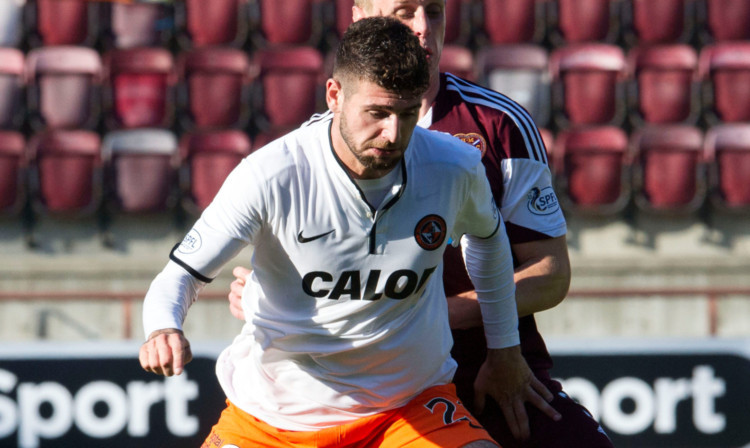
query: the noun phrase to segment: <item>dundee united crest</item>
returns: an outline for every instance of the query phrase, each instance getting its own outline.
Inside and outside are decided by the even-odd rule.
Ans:
[[[437,215],[428,215],[421,219],[416,226],[414,234],[416,240],[419,246],[426,250],[432,251],[440,247],[445,240],[447,231],[445,220],[441,217]]]
[[[461,133],[453,135],[455,137],[479,150],[481,153],[482,157],[484,157],[487,147],[486,141],[483,136],[477,133]]]

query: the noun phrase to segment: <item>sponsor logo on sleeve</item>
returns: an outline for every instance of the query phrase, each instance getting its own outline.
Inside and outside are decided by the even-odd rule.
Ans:
[[[555,193],[551,186],[543,188],[533,187],[527,195],[528,202],[527,203],[527,207],[530,212],[536,215],[551,215],[559,210],[559,204]]]
[[[189,233],[185,236],[183,240],[177,248],[177,252],[184,254],[190,254],[194,253],[199,250],[202,244],[202,239],[200,234],[196,229],[191,229]]]

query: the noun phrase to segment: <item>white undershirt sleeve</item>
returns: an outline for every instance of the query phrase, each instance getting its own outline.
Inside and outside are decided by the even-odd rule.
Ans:
[[[520,344],[520,338],[518,332],[518,318],[515,297],[514,271],[510,247],[503,225],[489,238],[481,238],[465,234],[460,241],[467,270],[475,288],[480,306],[488,348],[496,349],[509,347]]]
[[[146,339],[155,330],[170,328],[181,329],[188,309],[197,298],[198,294],[206,284],[190,274],[180,265],[170,260],[163,270],[153,280],[144,300],[143,319],[144,330]]]

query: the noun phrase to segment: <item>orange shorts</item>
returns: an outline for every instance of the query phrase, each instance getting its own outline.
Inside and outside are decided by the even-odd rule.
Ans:
[[[493,440],[457,398],[453,383],[427,389],[403,407],[357,420],[351,423],[322,429],[318,431],[288,431],[273,427],[244,412],[227,400],[227,406],[201,448],[220,448],[224,447],[241,448],[274,447],[317,448],[344,448],[398,447],[419,448],[457,448],[478,440]]]

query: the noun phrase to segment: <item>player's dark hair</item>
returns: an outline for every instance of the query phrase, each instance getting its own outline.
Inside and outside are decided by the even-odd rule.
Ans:
[[[332,76],[340,81],[349,78],[369,81],[392,92],[413,97],[421,96],[428,89],[430,74],[425,50],[421,46],[418,39],[409,28],[395,19],[387,17],[372,17],[359,20],[350,25],[340,42],[336,55]]]

